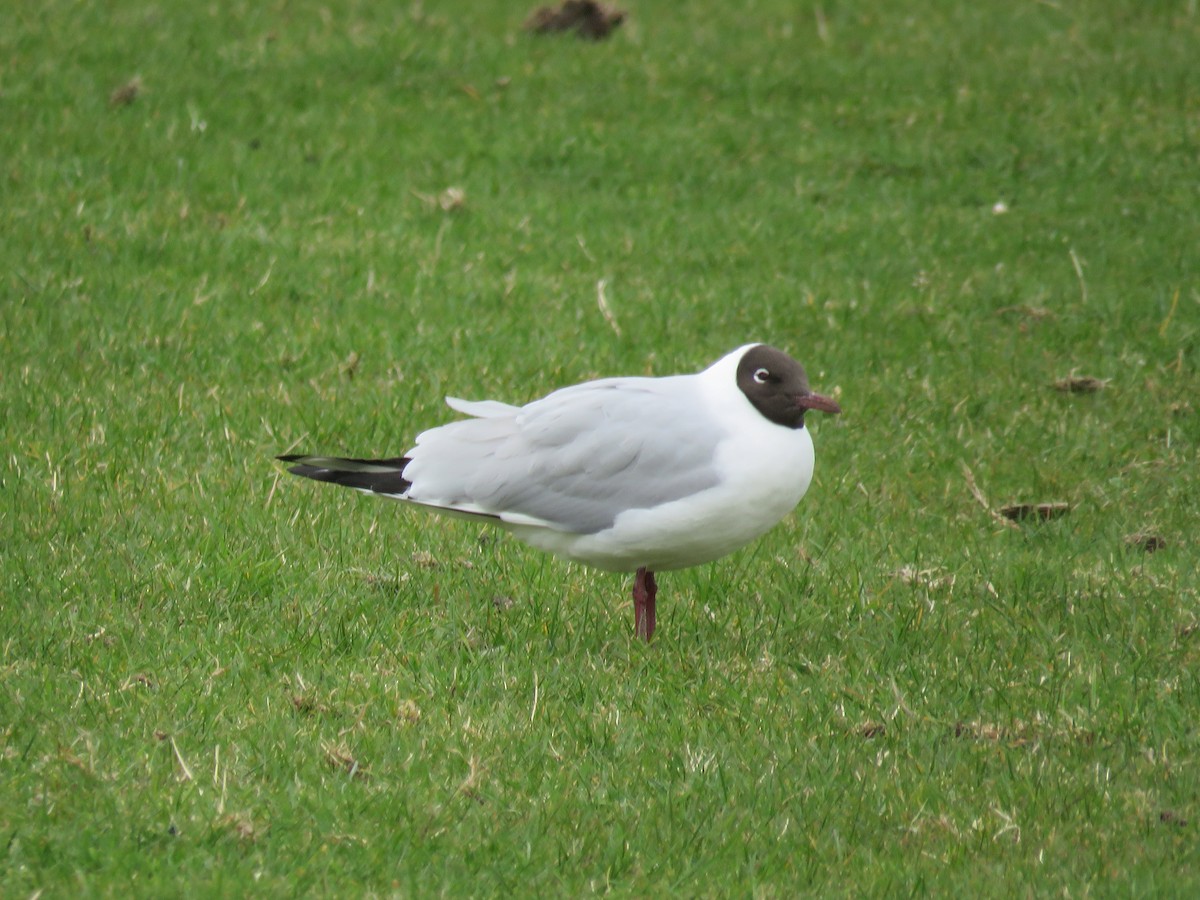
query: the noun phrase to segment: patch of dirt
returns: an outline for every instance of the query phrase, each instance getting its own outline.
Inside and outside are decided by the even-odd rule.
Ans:
[[[1087,376],[1070,375],[1053,383],[1053,387],[1060,392],[1069,393],[1096,393],[1107,388],[1108,380]]]
[[[1008,505],[1000,508],[999,513],[1009,520],[1018,521],[1035,518],[1045,521],[1063,516],[1070,510],[1070,504],[1062,502],[1050,502],[1048,503],[1028,503]]]
[[[557,33],[575,31],[578,37],[597,41],[605,39],[624,21],[626,13],[593,0],[565,0],[557,7],[540,7],[531,14],[524,24],[525,30],[537,34]]]
[[[1126,536],[1125,543],[1132,548],[1139,549],[1147,553],[1153,553],[1167,546],[1166,540],[1157,534],[1138,532]]]
[[[109,106],[115,108],[129,106],[136,100],[143,90],[143,84],[140,77],[135,76],[127,82],[114,89],[109,96]]]

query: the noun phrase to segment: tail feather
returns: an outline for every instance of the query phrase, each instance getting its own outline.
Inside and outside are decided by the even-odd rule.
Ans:
[[[291,474],[311,479],[380,494],[404,496],[411,487],[411,482],[404,477],[404,470],[410,460],[407,456],[376,460],[302,455],[285,455],[277,457],[281,462],[294,463],[288,470]]]

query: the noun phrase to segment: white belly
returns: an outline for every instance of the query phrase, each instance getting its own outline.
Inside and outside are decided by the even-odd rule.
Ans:
[[[576,535],[518,524],[507,526],[515,536],[541,549],[602,569],[627,572],[642,567],[657,571],[686,568],[722,557],[762,535],[792,511],[808,489],[813,475],[813,446],[807,429],[789,430],[763,422],[763,428],[754,428],[724,445],[715,462],[722,476],[718,485],[689,497],[649,509],[634,509],[621,513],[610,528],[591,535]]]

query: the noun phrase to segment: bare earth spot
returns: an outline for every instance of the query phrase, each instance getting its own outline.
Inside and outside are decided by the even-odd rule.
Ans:
[[[535,10],[525,22],[524,29],[536,34],[556,33],[574,30],[579,37],[594,40],[606,39],[615,28],[623,22],[626,13],[591,0],[564,0],[559,7],[541,7]]]
[[[1089,376],[1080,376],[1070,375],[1053,383],[1053,387],[1060,392],[1069,393],[1096,393],[1106,388],[1108,381]]]
[[[124,84],[114,89],[109,95],[109,105],[114,108],[127,106],[133,103],[141,93],[143,85],[140,76],[135,76]]]
[[[1160,536],[1156,534],[1139,532],[1126,536],[1125,543],[1131,547],[1140,549],[1147,553],[1152,553],[1164,548],[1167,542]]]
[[[1070,509],[1069,503],[1061,502],[1033,504],[1029,503],[1021,504],[1015,504],[1001,507],[1000,512],[1005,518],[1015,521],[1019,521],[1031,518],[1037,518],[1043,520],[1049,520],[1066,514]]]

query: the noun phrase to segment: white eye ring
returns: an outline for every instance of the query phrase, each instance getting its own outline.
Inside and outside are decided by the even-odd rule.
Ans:
[[[767,381],[770,375],[769,371],[765,368],[758,368],[753,374],[753,380],[758,384],[765,384]]]

